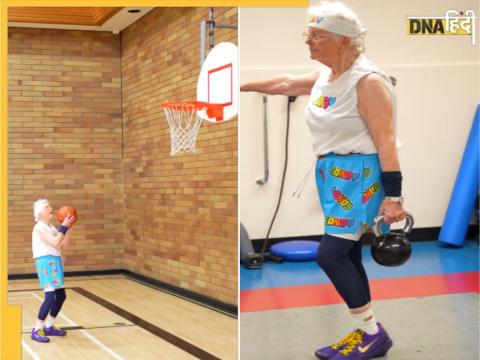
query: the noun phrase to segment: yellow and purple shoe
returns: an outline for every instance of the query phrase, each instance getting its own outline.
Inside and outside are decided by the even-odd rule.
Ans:
[[[54,326],[50,327],[45,327],[44,329],[44,333],[48,336],[64,336],[68,333],[65,330]]]
[[[50,341],[50,340],[46,335],[43,329],[34,330],[36,329],[34,328],[33,327],[31,334],[31,339],[35,341],[45,343]]]
[[[320,349],[316,350],[315,355],[318,359],[323,360],[328,360],[332,358],[334,356],[348,344],[350,340],[354,338],[359,330],[357,329],[344,338],[338,342],[334,344],[320,348]]]
[[[379,330],[375,335],[370,335],[360,330],[354,333],[354,334],[343,348],[337,354],[330,358],[330,360],[366,360],[379,357],[384,356],[393,345],[392,341],[383,327],[379,322],[378,324]]]

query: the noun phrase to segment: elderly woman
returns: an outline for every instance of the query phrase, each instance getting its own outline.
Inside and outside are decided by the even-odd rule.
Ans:
[[[329,76],[321,76],[319,71],[300,76],[285,75],[241,84],[241,90],[283,95],[309,95],[310,99],[305,110],[306,119],[311,132],[314,152],[318,159],[316,165],[316,182],[325,219],[325,233],[318,251],[317,260],[349,308],[357,329],[338,343],[318,349],[315,354],[320,359],[344,360],[359,359],[369,359],[386,354],[393,343],[382,325],[376,322],[370,303],[370,293],[368,280],[361,258],[361,237],[379,213],[384,216],[384,221],[387,225],[405,218],[401,193],[402,178],[396,145],[395,124],[395,100],[389,78],[383,71],[361,54],[364,50],[364,37],[366,32],[356,14],[341,3],[325,2],[309,9],[311,19],[304,34],[311,58],[330,68]]]
[[[32,232],[32,249],[38,276],[40,283],[40,287],[44,290],[45,298],[39,310],[37,319],[34,327],[31,332],[31,339],[38,342],[45,343],[50,341],[49,336],[66,336],[66,330],[54,326],[54,322],[62,307],[66,299],[66,294],[64,286],[64,279],[62,253],[69,244],[71,233],[71,228],[75,220],[74,216],[69,214],[64,220],[58,230],[50,223],[53,217],[53,212],[49,202],[45,199],[39,199],[34,204],[34,217],[36,223]]]

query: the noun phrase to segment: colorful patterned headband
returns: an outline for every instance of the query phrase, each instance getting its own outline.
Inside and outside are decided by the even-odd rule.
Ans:
[[[358,26],[355,22],[348,20],[344,18],[332,16],[313,16],[310,20],[309,27],[321,29],[327,31],[340,35],[351,37],[353,38],[366,33],[366,29]]]

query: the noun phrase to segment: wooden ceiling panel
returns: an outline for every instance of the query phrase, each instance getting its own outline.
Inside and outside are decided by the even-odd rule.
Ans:
[[[77,25],[100,26],[123,8],[120,7],[8,7],[8,21],[12,22],[33,23],[60,24]]]

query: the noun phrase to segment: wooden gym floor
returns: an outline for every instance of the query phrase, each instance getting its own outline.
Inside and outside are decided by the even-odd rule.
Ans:
[[[22,306],[22,343],[23,359],[41,359],[60,356],[65,359],[179,359],[237,359],[237,319],[230,316],[157,289],[122,275],[70,277],[65,280],[67,299],[56,321],[56,325],[66,328],[68,334],[64,337],[50,337],[50,343],[43,344],[30,340],[30,334],[43,298],[43,291],[38,289],[38,281],[34,279],[9,281],[8,304]]]

